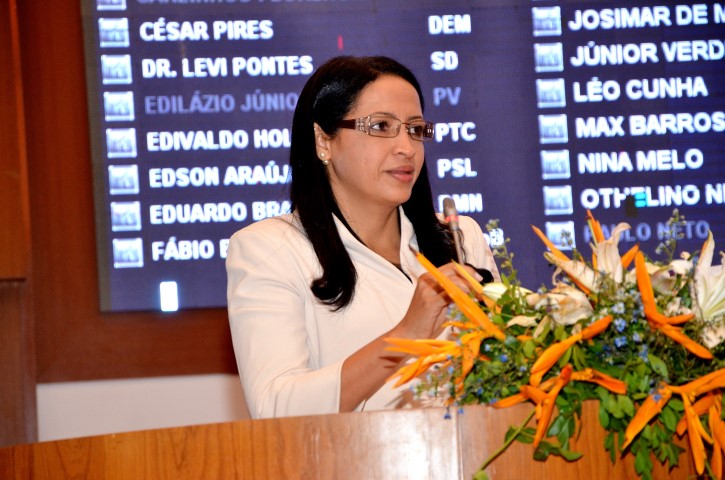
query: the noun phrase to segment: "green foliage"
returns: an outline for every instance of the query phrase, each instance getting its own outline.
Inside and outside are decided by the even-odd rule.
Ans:
[[[677,465],[683,449],[675,444],[677,425],[684,417],[684,405],[677,396],[673,396],[624,450],[625,432],[645,399],[656,394],[660,385],[682,385],[725,367],[725,348],[722,343],[713,350],[714,360],[704,360],[687,351],[682,345],[652,326],[645,316],[641,295],[633,272],[625,273],[620,280],[600,272],[596,277],[596,288],[587,294],[592,308],[592,312],[572,324],[556,324],[552,319],[552,309],[561,308],[556,304],[532,305],[528,293],[520,286],[507,240],[495,251],[506,290],[493,310],[484,309],[494,323],[507,333],[504,341],[489,336],[481,342],[479,358],[463,380],[463,390],[457,390],[454,385],[461,374],[461,358],[451,358],[451,368],[435,370],[417,387],[419,393],[435,391],[445,384],[455,405],[491,404],[520,393],[523,386],[530,384],[532,366],[547,348],[570,337],[606,315],[614,319],[606,330],[586,341],[579,341],[565,351],[543,378],[543,383],[558,377],[565,366],[571,365],[576,373],[589,368],[625,383],[626,394],[615,393],[600,385],[586,381],[569,381],[556,398],[556,409],[545,435],[533,453],[534,459],[544,461],[552,454],[573,462],[582,456],[570,449],[571,440],[577,436],[581,428],[598,428],[580,423],[582,404],[586,401],[597,401],[599,423],[606,432],[603,447],[613,463],[622,455],[633,455],[636,473],[644,479],[650,479],[654,460],[672,467]],[[692,290],[693,272],[692,268],[686,274],[676,275],[669,291],[655,293],[658,310],[669,317],[689,311],[693,307]],[[657,251],[666,257],[663,266],[674,259],[676,242],[684,218],[676,212],[669,224],[671,232]],[[514,441],[532,445],[536,430],[525,424],[506,433],[505,446]],[[677,327],[691,339],[699,339],[703,328],[701,322],[691,321]],[[533,326],[506,325],[515,316],[533,317],[537,320]],[[492,457],[473,478],[480,480],[487,478],[483,471]],[[498,228],[498,221],[491,221],[487,228]],[[552,291],[541,287],[539,294],[548,294]],[[571,284],[570,278],[560,278],[561,283]],[[573,258],[584,259],[579,252],[574,252]],[[708,430],[706,416],[702,416],[704,428]],[[471,331],[461,331],[459,337]]]

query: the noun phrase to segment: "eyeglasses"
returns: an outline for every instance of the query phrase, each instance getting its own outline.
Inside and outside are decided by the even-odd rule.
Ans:
[[[338,123],[339,128],[351,129],[364,132],[369,135],[378,137],[395,138],[399,133],[403,124],[407,132],[411,139],[419,141],[429,141],[433,139],[434,133],[434,124],[421,119],[410,122],[404,122],[392,116],[384,114],[375,114],[365,117],[343,120]]]

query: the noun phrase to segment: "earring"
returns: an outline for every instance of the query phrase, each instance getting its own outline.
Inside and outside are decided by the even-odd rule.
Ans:
[[[329,165],[329,161],[324,159],[325,157],[325,153],[323,152],[322,151],[319,155],[320,159],[321,159],[324,166],[328,166]]]

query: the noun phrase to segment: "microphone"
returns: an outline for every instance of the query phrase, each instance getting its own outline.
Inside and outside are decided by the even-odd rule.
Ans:
[[[464,262],[464,257],[462,248],[460,242],[460,235],[461,233],[458,220],[458,213],[453,199],[449,197],[443,198],[443,211],[445,218],[452,235],[456,252],[456,261],[462,265]]]
[[[458,218],[458,213],[453,199],[449,197],[443,198],[443,211],[445,218],[445,220],[452,234],[458,263],[463,265],[465,260],[460,240],[461,234]],[[483,278],[481,284],[489,283],[494,281],[494,277],[490,271],[486,269],[480,268],[467,264],[476,270]]]

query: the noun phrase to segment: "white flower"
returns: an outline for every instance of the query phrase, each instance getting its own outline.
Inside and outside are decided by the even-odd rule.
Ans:
[[[723,268],[723,255],[721,251],[721,264],[717,266],[712,266],[712,260],[715,246],[712,234],[710,231],[704,244],[694,271],[694,283],[691,291],[694,302],[693,306],[697,315],[706,325],[703,335],[703,341],[708,348],[712,348],[721,343],[725,338],[725,268]]]
[[[619,223],[612,232],[610,238],[600,242],[593,246],[593,249],[597,259],[597,268],[601,273],[610,277],[617,283],[621,283],[624,278],[624,269],[622,265],[621,257],[618,248],[618,244],[621,234],[632,227],[626,223]]]
[[[509,288],[501,282],[491,282],[486,284],[482,288],[482,292],[484,296],[494,301],[495,302],[499,300]],[[531,291],[523,287],[513,286],[512,287],[516,295],[523,296],[532,293]]]
[[[546,308],[548,314],[557,325],[572,325],[583,319],[592,315],[593,309],[586,295],[578,289],[561,283],[548,293],[540,294],[533,293],[526,296],[527,304],[535,308]]]
[[[678,278],[681,278],[689,274],[693,267],[691,260],[679,259],[681,260],[674,260],[669,264],[664,266],[646,262],[646,269],[650,276],[653,288],[656,292],[665,295],[674,295]],[[629,280],[636,283],[636,274],[633,269],[629,274]]]
[[[517,315],[507,322],[506,326],[509,327],[517,325],[519,326],[528,327],[537,326],[537,317],[533,316]]]
[[[561,283],[556,278],[559,274],[562,271],[573,280],[583,287],[590,291],[596,291],[596,273],[583,262],[572,260],[562,260],[550,252],[545,252],[544,255],[549,262],[558,268],[553,274],[552,283],[557,284]]]
[[[689,314],[693,312],[690,309],[682,305],[682,297],[674,297],[665,307],[662,313],[668,317]]]
[[[622,233],[632,227],[626,223],[620,223],[614,229],[609,239],[603,240],[591,246],[597,261],[597,272],[583,262],[572,260],[563,260],[550,252],[544,254],[546,259],[557,267],[554,277],[558,275],[559,271],[563,271],[579,285],[587,290],[597,292],[599,287],[598,283],[603,276],[611,278],[617,283],[622,283],[625,277],[625,273],[618,247],[619,240]],[[557,283],[555,277],[553,283]]]

